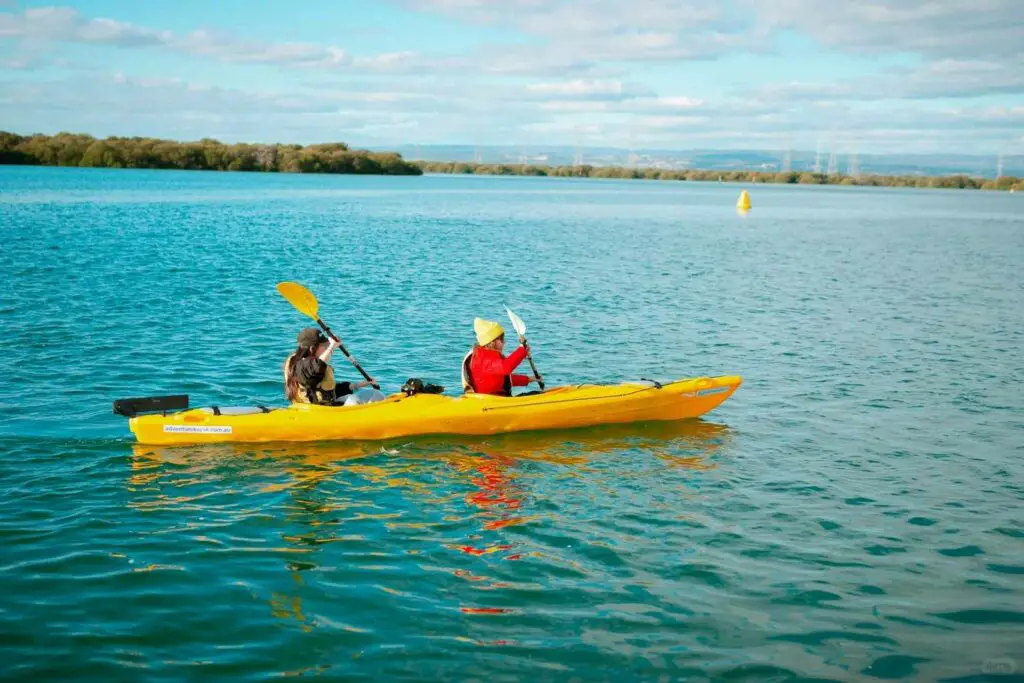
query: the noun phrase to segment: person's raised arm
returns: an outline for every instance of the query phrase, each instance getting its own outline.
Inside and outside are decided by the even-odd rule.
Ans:
[[[338,348],[339,344],[336,340],[330,338],[328,347],[324,351],[318,358],[325,363],[328,361],[334,351],[334,350]]]
[[[525,345],[521,345],[511,354],[503,360],[503,374],[511,374],[526,357],[529,348]]]

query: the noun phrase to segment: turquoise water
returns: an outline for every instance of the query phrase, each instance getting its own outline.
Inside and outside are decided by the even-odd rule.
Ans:
[[[344,680],[1012,680],[1024,671],[1024,274],[1024,197],[1009,194],[826,187],[750,187],[754,210],[742,218],[733,208],[740,186],[690,183],[463,177],[378,178],[0,167],[0,641],[0,679],[251,680],[301,674]],[[506,303],[527,320],[537,363],[549,385],[740,373],[746,382],[727,403],[697,422],[486,438],[431,438],[372,444],[156,449],[133,445],[124,420],[110,412],[113,398],[184,392],[197,404],[281,403],[280,364],[306,321],[273,290],[278,280],[299,280],[317,293],[325,320],[390,392],[412,375],[458,389],[459,361],[471,341],[473,316],[501,319]],[[339,375],[358,377],[339,357]]]

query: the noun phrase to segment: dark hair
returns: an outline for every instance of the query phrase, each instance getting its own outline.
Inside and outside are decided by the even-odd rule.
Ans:
[[[295,362],[303,358],[309,357],[313,355],[313,348],[308,348],[300,345],[292,355],[286,360],[285,381],[285,396],[290,402],[295,400],[301,387],[298,382],[293,371]]]

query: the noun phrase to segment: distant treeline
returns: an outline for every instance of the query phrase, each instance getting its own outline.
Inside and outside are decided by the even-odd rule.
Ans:
[[[63,133],[52,136],[42,135],[22,136],[0,130],[0,164],[118,168],[317,173],[405,175],[422,175],[421,167],[403,160],[399,154],[352,150],[344,142],[307,145],[225,144],[213,139],[203,139],[197,142],[181,142],[145,137],[112,137],[98,139],[88,135]]]
[[[481,164],[465,162],[437,162],[417,161],[416,164],[426,172],[461,174],[604,178],[609,179],[636,179],[690,181],[710,181],[822,185],[827,184],[896,187],[944,188],[1024,191],[1024,178],[1004,176],[994,180],[964,175],[938,176],[888,175],[861,174],[857,176],[794,171],[786,172],[693,170],[679,170],[580,165],[576,166],[551,166],[508,164]]]

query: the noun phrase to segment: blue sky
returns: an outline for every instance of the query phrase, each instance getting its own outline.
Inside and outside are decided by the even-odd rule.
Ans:
[[[357,145],[424,144],[601,145],[670,148],[834,149],[839,152],[897,152],[1024,153],[1024,0],[995,0],[729,0],[401,0],[361,2],[347,0],[175,1],[80,0],[58,4],[0,0],[0,128],[21,133],[71,131],[103,135],[147,135],[172,138],[306,143],[339,139]]]

